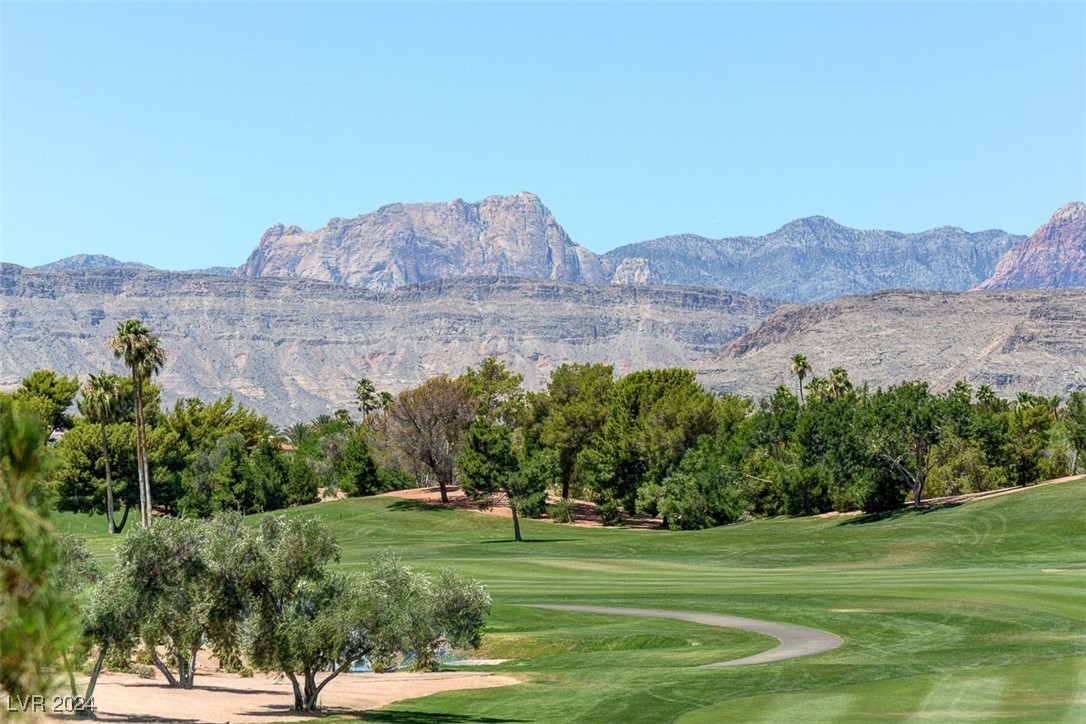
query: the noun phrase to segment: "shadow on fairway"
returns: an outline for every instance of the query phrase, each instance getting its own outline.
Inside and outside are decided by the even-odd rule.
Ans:
[[[840,526],[861,525],[871,523],[921,516],[939,510],[945,510],[960,506],[962,503],[945,503],[937,505],[930,505],[919,508],[911,507],[876,513],[870,513],[851,518],[838,524]]]
[[[389,504],[388,509],[395,511],[409,511],[438,512],[445,513],[454,511],[456,509],[440,504],[408,499],[397,499],[396,501]]]
[[[480,544],[506,544],[519,545],[524,544],[547,543],[570,542],[574,539],[547,539],[525,538],[518,542],[510,538],[508,539],[497,539],[477,542]]]
[[[386,722],[397,724],[443,724],[476,723],[518,722],[529,720],[485,717],[478,716],[406,711],[377,711],[375,712],[359,712],[359,719],[363,721]]]

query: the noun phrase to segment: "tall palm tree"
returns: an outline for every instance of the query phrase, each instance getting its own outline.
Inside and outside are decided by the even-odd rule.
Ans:
[[[146,528],[150,527],[152,506],[143,403],[144,383],[161,370],[167,358],[157,337],[139,320],[130,319],[118,324],[116,334],[108,340],[116,358],[121,359],[132,373],[137,436],[137,462],[138,466],[142,525]]]
[[[379,398],[373,383],[369,378],[363,378],[358,381],[356,389],[356,397],[358,404],[358,408],[362,414],[364,421],[369,414],[380,407]]]
[[[792,359],[792,371],[798,378],[799,395],[800,405],[803,406],[804,402],[804,392],[803,383],[806,376],[812,371],[812,367],[804,354],[795,354]]]
[[[121,523],[118,525],[115,520],[113,491],[111,473],[111,465],[107,433],[107,426],[117,415],[124,401],[120,388],[120,378],[116,375],[102,371],[97,375],[91,374],[82,387],[83,398],[78,405],[80,411],[90,422],[97,422],[100,426],[106,485],[106,508],[109,533],[116,534],[122,531],[127,519],[129,508],[126,503]]]

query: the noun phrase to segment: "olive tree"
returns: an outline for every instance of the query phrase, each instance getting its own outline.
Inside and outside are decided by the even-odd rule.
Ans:
[[[462,645],[477,645],[490,600],[480,585],[467,582],[451,574],[439,574],[436,584],[387,557],[379,558],[365,574],[351,574],[328,570],[329,564],[338,560],[340,549],[325,524],[317,518],[268,517],[253,534],[259,542],[252,569],[258,572],[251,582],[253,605],[247,628],[246,651],[253,666],[261,670],[281,672],[292,684],[295,711],[316,711],[322,689],[357,661],[401,654],[413,655],[417,661],[430,662],[440,640]]]

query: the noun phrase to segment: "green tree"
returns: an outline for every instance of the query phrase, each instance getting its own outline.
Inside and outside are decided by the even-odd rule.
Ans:
[[[692,371],[674,368],[635,372],[617,381],[608,396],[608,415],[596,447],[605,463],[596,470],[608,470],[610,475],[596,479],[601,498],[622,502],[628,511],[634,511],[637,491],[642,484],[659,483],[672,472],[688,449],[694,447],[701,436],[714,434],[718,423],[715,398],[699,386]]]
[[[383,487],[378,468],[368,445],[360,430],[348,432],[349,437],[344,448],[339,476],[342,488],[348,495],[355,496],[373,495],[381,491]]]
[[[143,389],[152,376],[161,370],[167,358],[157,337],[139,320],[130,319],[118,324],[116,334],[108,340],[116,358],[121,359],[131,372],[133,387],[137,437],[136,441],[142,526],[147,529],[151,524],[152,503],[149,466],[147,460],[147,443],[145,423]]]
[[[1037,482],[1047,477],[1043,463],[1050,432],[1055,423],[1055,417],[1047,400],[1020,393],[1019,397],[1007,413],[1007,437],[1004,449],[1011,480],[1014,484],[1022,486]]]
[[[303,505],[318,502],[319,479],[308,460],[297,451],[289,455],[287,465],[287,481],[286,494],[289,505]]]
[[[77,378],[58,375],[54,370],[42,369],[35,371],[23,379],[13,395],[23,408],[32,412],[52,431],[66,430],[72,427],[73,421],[67,413],[79,391],[79,383]]]
[[[927,382],[905,382],[876,393],[871,399],[870,408],[873,416],[867,426],[870,441],[876,453],[913,493],[914,504],[920,506],[927,479],[933,468],[942,463],[947,449],[938,447],[943,416],[943,401],[931,393]]]
[[[55,462],[48,476],[57,496],[57,507],[61,510],[98,513],[106,511],[107,494],[103,448],[100,425],[82,417],[76,419],[74,426],[59,439],[53,449]],[[135,450],[135,426],[130,422],[109,424],[105,426],[115,509],[123,505],[124,512],[115,527],[119,530],[124,529],[129,509],[137,503],[135,484],[137,469]]]
[[[510,508],[516,541],[522,540],[518,513],[523,506],[539,499],[546,492],[545,480],[538,475],[522,475],[510,429],[481,416],[474,421],[465,436],[463,451],[457,462],[462,475],[462,489],[470,498],[490,502],[497,496],[504,495]]]
[[[315,711],[322,688],[360,659],[385,657],[398,653],[413,654],[424,661],[441,638],[457,643],[477,644],[490,599],[477,584],[465,582],[451,574],[440,574],[436,583],[387,558],[377,559],[362,576],[328,570],[329,564],[339,560],[339,547],[324,523],[316,518],[266,518],[252,535],[259,539],[251,569],[257,573],[250,586],[254,601],[247,628],[246,651],[255,668],[280,672],[292,683],[295,711]]]
[[[124,586],[134,592],[136,609],[139,613],[139,631],[155,665],[161,672],[171,687],[192,688],[197,654],[208,633],[210,609],[208,603],[215,587],[206,559],[207,530],[199,520],[167,519],[152,528],[143,529],[125,538],[119,556],[118,566],[123,573]],[[165,647],[167,657],[165,661],[156,653],[159,646]]]
[[[812,367],[806,356],[802,354],[797,354],[792,357],[791,364],[791,369],[798,379],[798,386],[800,406],[804,406],[804,389],[803,385],[805,377],[812,372]]]
[[[41,481],[47,459],[46,434],[39,419],[22,411],[10,397],[0,396],[0,688],[12,697],[48,693],[77,632],[78,614],[74,602],[57,579],[56,573],[62,552],[55,530],[47,519],[46,492]]]
[[[120,379],[117,375],[101,372],[97,375],[90,375],[82,389],[83,397],[79,405],[80,412],[92,423],[98,423],[100,429],[105,477],[106,497],[106,513],[109,532],[114,535],[120,532],[127,518],[128,507],[125,508],[124,519],[119,527],[116,523],[114,513],[114,499],[107,427],[118,415],[119,411],[131,401],[121,396]]]
[[[525,393],[522,387],[523,375],[514,372],[492,355],[484,359],[478,369],[468,368],[462,376],[466,392],[477,402],[477,415],[484,416],[493,421],[515,425],[523,409]]]
[[[577,459],[583,450],[594,445],[607,419],[609,394],[613,384],[613,366],[598,364],[567,364],[557,367],[551,374],[547,390],[549,401],[548,411],[542,422],[540,439],[543,444],[557,453],[560,470],[562,498],[568,498],[575,475]]]

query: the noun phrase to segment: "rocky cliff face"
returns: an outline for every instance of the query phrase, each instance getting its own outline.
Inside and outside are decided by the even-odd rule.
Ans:
[[[754,295],[801,302],[824,300],[846,294],[862,293],[887,288],[908,288],[956,291],[973,288],[990,274],[1000,256],[1024,238],[999,231],[967,232],[957,227],[942,227],[919,233],[850,229],[822,216],[795,220],[774,232],[760,237],[738,237],[713,240],[694,235],[671,236],[621,247],[603,255],[607,266],[614,269],[613,284],[675,284],[723,287]]]
[[[1012,397],[1019,391],[1061,396],[1086,386],[1086,290],[1065,289],[1057,290],[1015,290],[956,293],[893,290],[808,305],[783,307],[753,330],[725,345],[717,355],[703,363],[699,379],[711,388],[764,397],[780,384],[796,389],[789,361],[795,353],[805,353],[814,367],[814,375],[825,376],[831,367],[845,367],[856,385],[885,386],[912,379],[928,380],[936,389],[945,389],[961,378],[976,385],[987,384],[1004,396]]]
[[[1081,202],[1071,202],[1059,208],[1050,220],[1019,246],[1010,250],[1003,255],[991,277],[979,286],[983,289],[1065,287],[1086,287],[1086,205]]]
[[[276,225],[268,230],[237,274],[252,277],[294,277],[337,283],[379,291],[436,279],[484,275],[502,275],[600,284],[607,281],[597,255],[573,242],[536,195],[524,193],[509,197],[493,196],[475,204],[457,200],[450,203],[393,204],[352,219],[331,219],[324,228],[309,233],[296,226]]]
[[[140,317],[161,337],[169,359],[159,379],[167,401],[192,395],[207,399],[228,394],[282,425],[345,407],[351,408],[356,379],[369,376],[381,390],[400,391],[439,373],[457,374],[491,354],[523,373],[530,387],[540,388],[553,368],[565,362],[607,362],[621,373],[658,366],[693,366],[727,341],[747,331],[774,310],[776,304],[721,290],[656,287],[634,288],[508,278],[471,278],[409,286],[385,293],[303,280],[255,279],[158,272],[105,271],[41,272],[0,264],[0,389],[10,389],[34,369],[45,367],[80,376],[103,369],[121,370],[106,342],[120,320]]]

